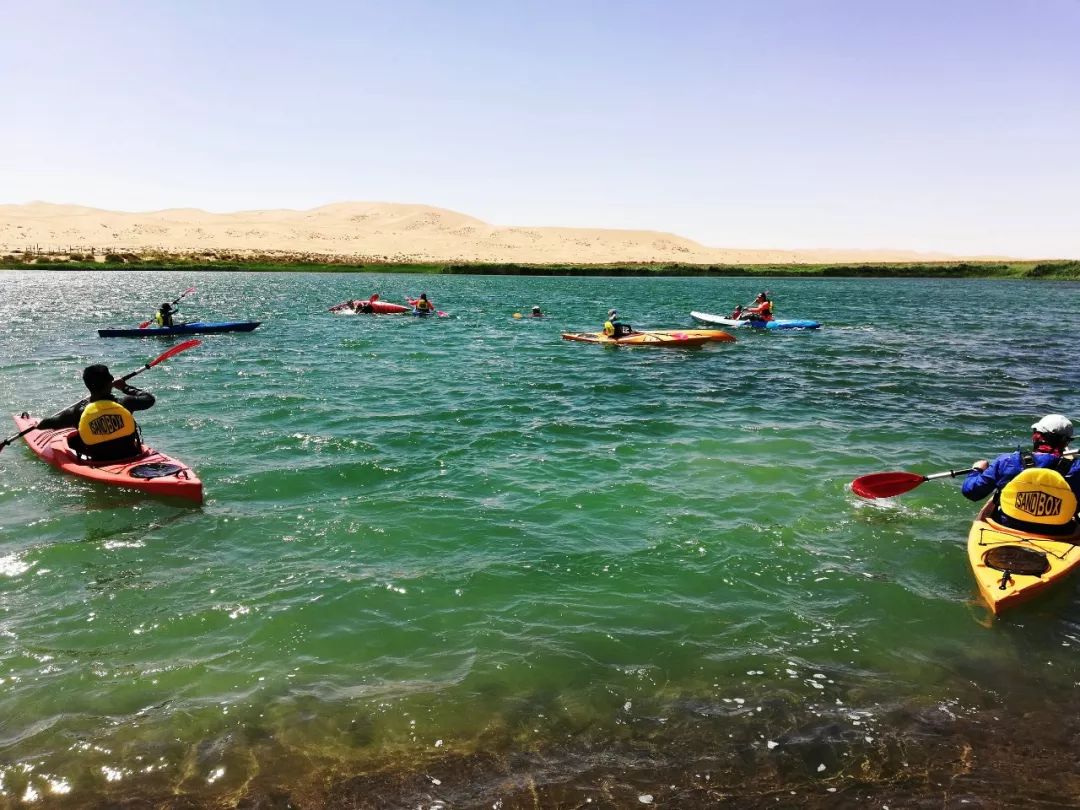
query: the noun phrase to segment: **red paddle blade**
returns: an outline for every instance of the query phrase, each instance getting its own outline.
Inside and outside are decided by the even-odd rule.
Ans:
[[[140,323],[138,328],[140,329],[144,329],[149,327],[150,323],[149,321],[145,321],[141,323]]]
[[[193,339],[184,342],[170,349],[146,365],[152,367],[182,352],[200,345],[201,341],[197,339]]]
[[[852,491],[857,495],[864,498],[872,499],[892,497],[910,491],[928,480],[924,475],[907,472],[882,472],[859,477],[852,481],[851,486]]]

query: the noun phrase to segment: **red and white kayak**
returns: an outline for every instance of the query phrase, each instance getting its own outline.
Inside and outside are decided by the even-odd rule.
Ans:
[[[144,451],[137,457],[123,461],[96,463],[80,459],[70,448],[67,438],[76,432],[70,428],[51,430],[30,430],[24,437],[31,450],[44,461],[66,473],[97,483],[134,489],[156,495],[182,498],[201,504],[203,499],[202,482],[190,467],[176,459],[156,451],[144,445]],[[38,421],[25,413],[13,417],[19,432],[35,427]]]
[[[412,311],[411,307],[377,300],[361,299],[356,299],[339,303],[328,310],[338,314],[404,314]],[[366,312],[367,305],[370,305],[370,313]]]

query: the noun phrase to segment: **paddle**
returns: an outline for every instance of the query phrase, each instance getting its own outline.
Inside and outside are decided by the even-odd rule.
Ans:
[[[951,478],[971,472],[974,468],[959,470],[952,470],[926,475],[902,471],[875,473],[859,477],[853,480],[851,484],[852,491],[858,496],[869,499],[887,498],[902,494],[915,488],[928,481],[943,478]]]
[[[119,378],[113,382],[125,382],[140,373],[157,365],[182,352],[200,345],[201,341],[197,339],[192,339],[173,347],[141,367]],[[36,426],[24,430],[0,442],[0,452],[7,446],[36,428]],[[83,398],[78,404],[86,402]],[[66,408],[57,413],[62,413]]]
[[[181,294],[174,300],[171,302],[174,306],[180,302],[187,295],[196,291],[196,287],[190,287]],[[140,323],[138,328],[143,329],[148,328],[150,324],[150,320]]]
[[[853,480],[851,484],[852,491],[858,496],[869,499],[887,498],[905,493],[928,481],[965,475],[976,470],[974,468],[951,470],[925,475],[903,471],[875,473],[859,477]],[[1063,453],[1063,457],[1070,458],[1075,457],[1080,451],[1074,450]]]

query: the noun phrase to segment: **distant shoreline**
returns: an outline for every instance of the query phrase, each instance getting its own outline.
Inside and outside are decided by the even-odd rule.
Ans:
[[[648,263],[584,264],[563,263],[541,264],[470,262],[453,263],[360,261],[355,259],[301,256],[208,257],[204,256],[139,256],[132,254],[107,254],[103,256],[71,259],[52,256],[0,256],[0,270],[94,271],[237,272],[318,272],[447,274],[546,276],[707,277],[741,277],[745,276],[863,278],[930,278],[1080,280],[1080,260],[1026,261],[975,261],[797,264],[685,264],[661,262]]]

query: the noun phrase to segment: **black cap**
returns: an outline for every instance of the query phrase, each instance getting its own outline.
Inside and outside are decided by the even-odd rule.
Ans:
[[[114,379],[108,368],[103,364],[95,364],[85,368],[82,377],[84,383],[89,391],[93,392],[110,390]]]

